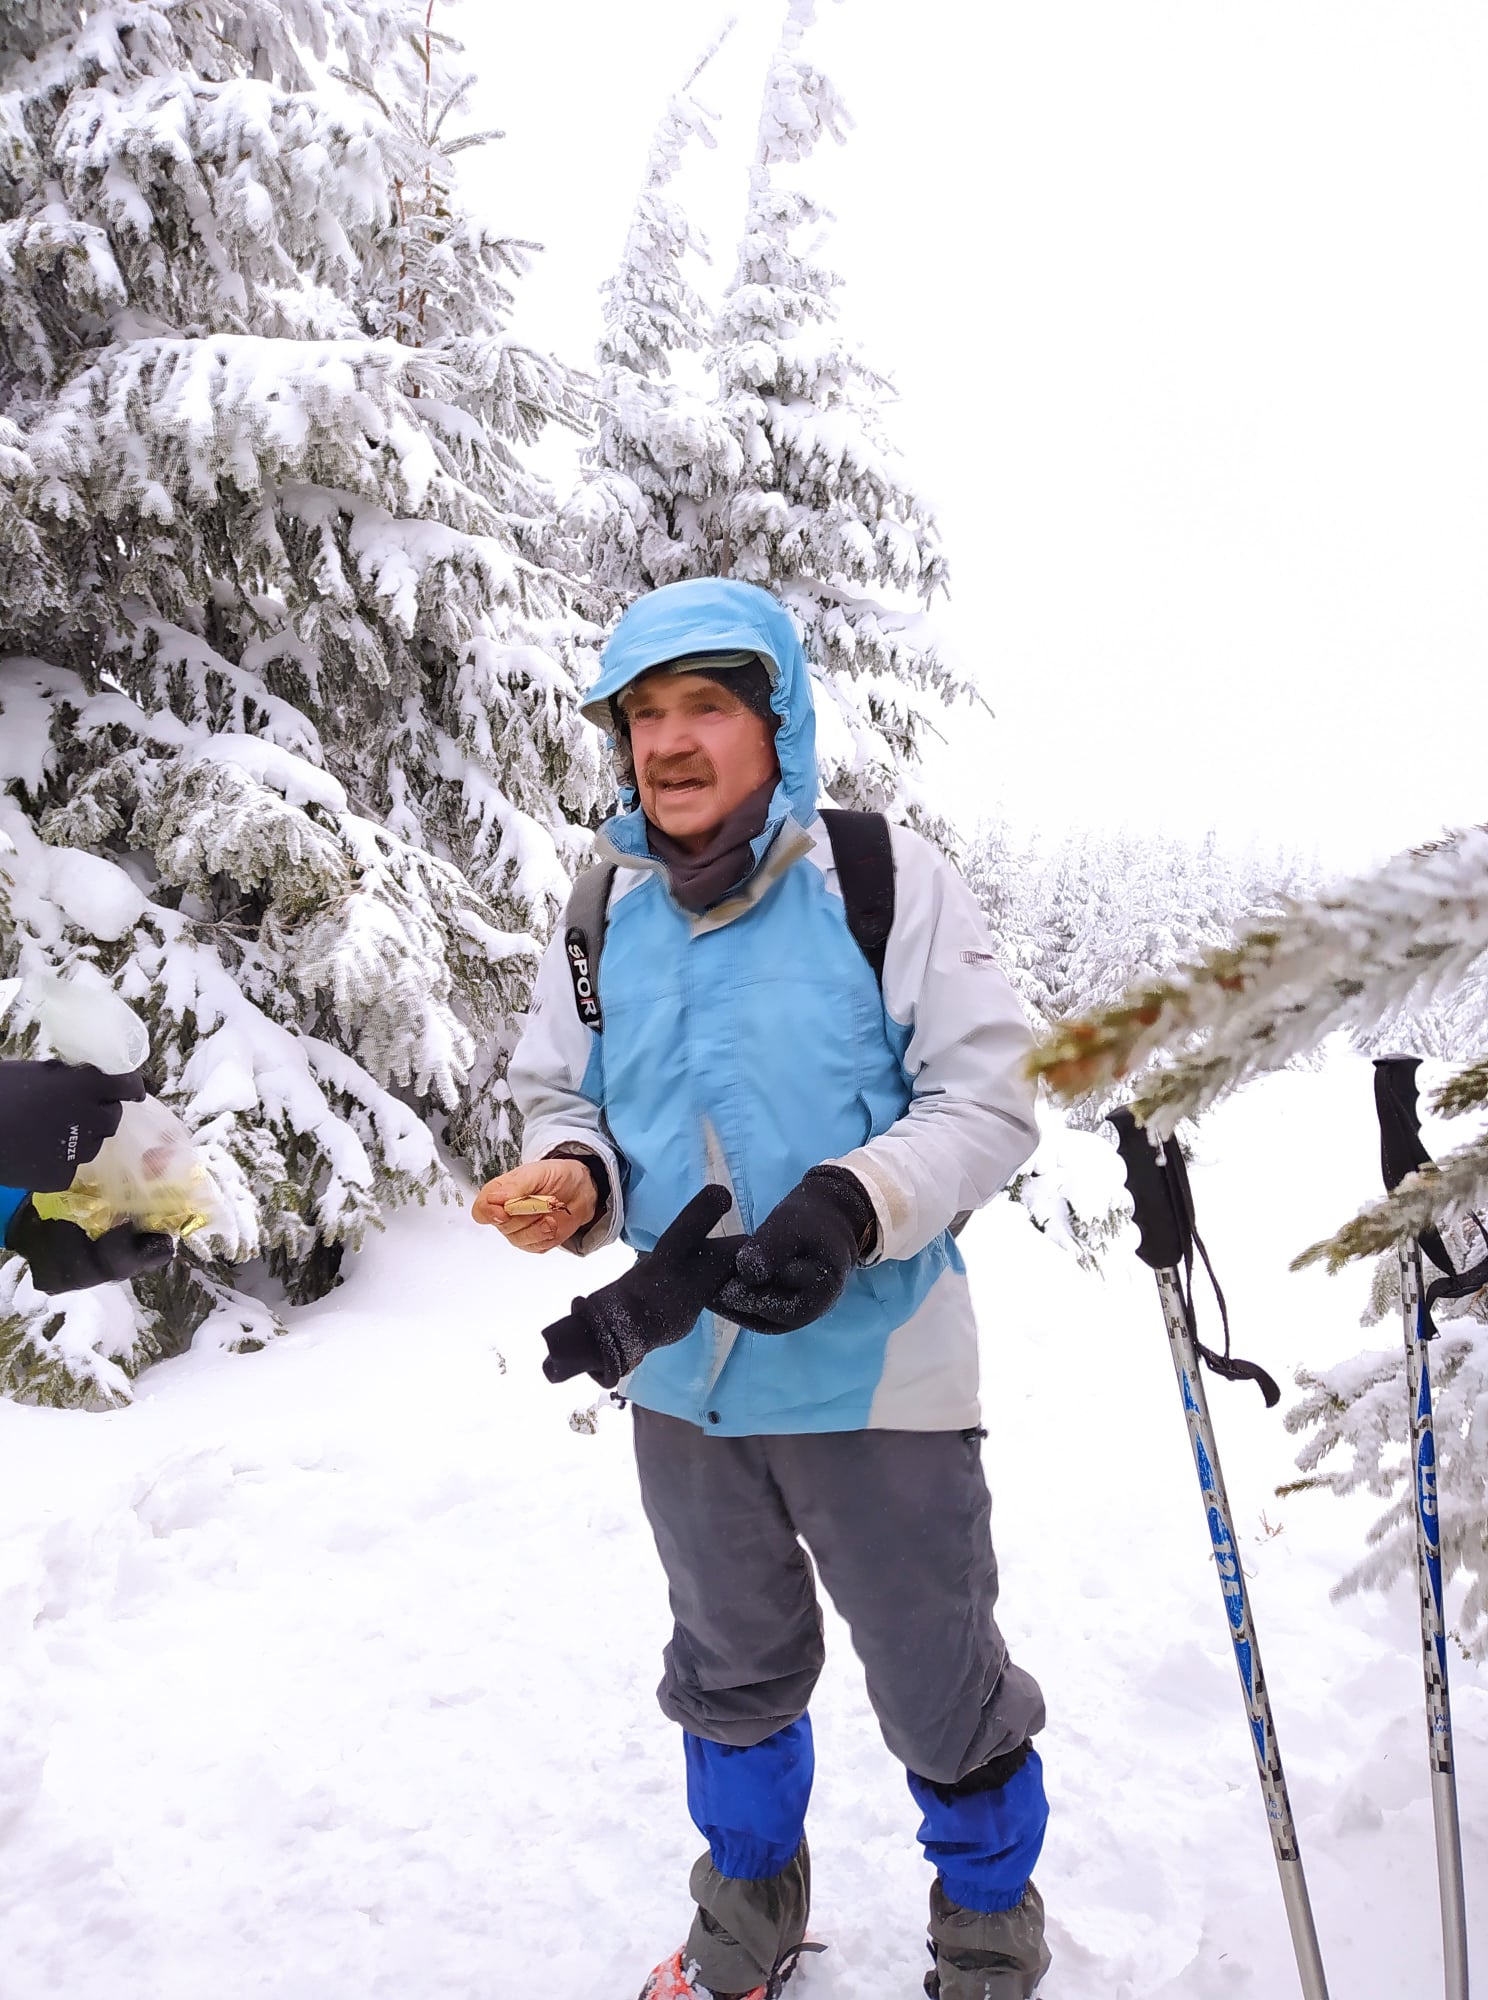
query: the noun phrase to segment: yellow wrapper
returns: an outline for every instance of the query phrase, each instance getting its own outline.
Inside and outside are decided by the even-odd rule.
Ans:
[[[164,1234],[183,1239],[206,1225],[207,1219],[198,1206],[199,1190],[195,1184],[184,1188],[180,1184],[162,1186],[140,1213],[120,1213],[100,1190],[86,1185],[51,1194],[32,1194],[32,1207],[43,1220],[64,1220],[76,1224],[94,1241],[112,1229],[126,1223],[143,1232]]]
[[[519,1216],[537,1216],[550,1214],[563,1205],[556,1198],[541,1195],[512,1198],[504,1204],[507,1214]]]

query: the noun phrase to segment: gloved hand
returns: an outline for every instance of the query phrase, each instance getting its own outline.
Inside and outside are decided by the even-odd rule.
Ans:
[[[766,1217],[758,1229],[739,1246],[733,1273],[709,1302],[721,1315],[752,1331],[774,1334],[797,1330],[822,1316],[839,1298],[851,1271],[872,1243],[876,1222],[872,1201],[858,1179],[844,1167],[825,1165],[812,1168]]]
[[[604,1388],[613,1388],[651,1350],[675,1343],[686,1336],[733,1265],[739,1238],[710,1239],[708,1233],[733,1204],[729,1190],[712,1184],[695,1195],[659,1239],[653,1251],[615,1281],[588,1296],[574,1299],[570,1315],[543,1330],[550,1353],[542,1368],[550,1381],[559,1382],[586,1371]]]
[[[80,1164],[91,1161],[120,1124],[123,1102],[143,1100],[146,1090],[138,1072],[112,1076],[91,1065],[72,1065],[57,1061],[0,1061],[0,1185],[36,1192],[59,1192],[69,1187]]]
[[[5,1234],[5,1247],[26,1259],[34,1286],[43,1293],[58,1294],[126,1280],[164,1267],[176,1252],[170,1235],[142,1232],[125,1223],[94,1239],[70,1221],[41,1219],[28,1199],[14,1214]]]

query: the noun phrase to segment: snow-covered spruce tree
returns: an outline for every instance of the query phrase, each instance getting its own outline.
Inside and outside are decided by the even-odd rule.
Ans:
[[[1030,920],[1036,861],[1031,842],[1018,834],[1006,818],[995,814],[982,820],[965,844],[961,865],[965,880],[980,904],[998,963],[1027,1005],[1024,984],[1031,966],[1033,943]]]
[[[787,0],[784,31],[768,67],[738,262],[712,334],[719,406],[742,463],[709,508],[709,543],[718,572],[769,586],[790,605],[819,678],[819,746],[826,785],[839,804],[922,816],[912,778],[930,707],[968,692],[935,650],[924,609],[947,583],[932,513],[888,440],[882,413],[889,387],[835,327],[840,276],[821,259],[819,239],[829,213],[787,175],[826,137],[843,143],[851,121],[832,83],[801,51],[817,0]]]
[[[603,330],[597,351],[596,436],[565,514],[581,545],[596,605],[613,616],[641,592],[698,573],[705,538],[700,524],[720,482],[736,479],[741,464],[738,449],[706,389],[700,364],[686,382],[673,369],[678,357],[698,357],[708,343],[711,314],[689,276],[689,262],[708,260],[707,244],[671,187],[691,144],[715,148],[717,117],[692,92],[735,24],[730,18],[669,102],[656,130],[618,268],[602,288]]]
[[[517,251],[463,214],[453,194],[447,121],[462,92],[430,15],[392,0],[207,0],[71,5],[0,7],[0,833],[0,978],[46,969],[114,984],[151,1026],[150,1084],[198,1133],[219,1191],[216,1226],[162,1277],[127,1291],[46,1301],[14,1260],[0,1266],[0,1389],[58,1400],[117,1400],[134,1369],[216,1313],[219,1339],[262,1339],[273,1316],[234,1284],[234,1266],[258,1259],[295,1299],[317,1295],[381,1209],[445,1185],[430,1123],[447,1115],[458,1150],[485,1166],[509,1145],[501,1062],[572,852],[567,822],[593,813],[600,777],[571,672],[575,625],[554,556],[549,497],[524,467],[525,446],[575,399],[557,364],[515,346],[504,330]],[[3,988],[5,1053],[34,1047],[26,996]]]
[[[608,290],[606,335],[598,353],[606,414],[599,449],[575,504],[602,608],[679,577],[730,575],[773,589],[797,616],[818,683],[818,741],[824,783],[837,802],[909,815],[947,841],[950,834],[920,802],[913,776],[921,740],[939,704],[968,692],[935,651],[924,610],[947,580],[933,520],[887,437],[882,413],[890,389],[836,329],[839,276],[821,259],[818,242],[828,211],[787,178],[826,136],[842,142],[851,122],[831,82],[801,53],[817,0],[788,0],[783,35],[769,62],[736,269],[709,324],[684,270],[684,255],[698,241],[669,187],[688,139],[707,135],[707,121],[690,99],[676,100],[660,128],[621,268]],[[671,373],[672,358],[696,350],[715,377],[711,397]]]
[[[1036,1058],[1036,1069],[1059,1095],[1078,1095],[1111,1080],[1134,1079],[1136,1111],[1160,1135],[1257,1075],[1275,1071],[1340,1029],[1367,1039],[1383,1022],[1406,1020],[1416,1009],[1447,1006],[1480,985],[1488,956],[1488,828],[1476,827],[1396,857],[1379,870],[1290,905],[1273,921],[1244,931],[1234,943],[1127,995],[1116,1006],[1057,1026]],[[1299,1372],[1304,1398],[1286,1419],[1291,1430],[1313,1432],[1298,1461],[1313,1483],[1344,1491],[1362,1487],[1393,1500],[1371,1532],[1372,1552],[1338,1588],[1382,1584],[1408,1568],[1414,1555],[1403,1355],[1397,1350],[1364,1354],[1321,1373]],[[1480,1296],[1444,1332],[1433,1356],[1438,1488],[1444,1568],[1468,1579],[1459,1633],[1471,1654],[1488,1658],[1488,1345]],[[1330,1268],[1397,1249],[1434,1224],[1464,1254],[1479,1247],[1471,1214],[1488,1208],[1488,1134],[1480,1125],[1470,1138],[1297,1258],[1298,1266],[1325,1260]],[[1440,1116],[1481,1115],[1488,1104],[1488,1018],[1480,1018],[1466,1064],[1436,1092],[1429,1107]],[[1317,1470],[1335,1451],[1350,1455],[1344,1467]],[[1373,1314],[1390,1302],[1377,1284]]]

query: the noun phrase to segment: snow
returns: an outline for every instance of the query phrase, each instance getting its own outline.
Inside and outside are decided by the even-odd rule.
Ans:
[[[0,714],[5,724],[0,736],[0,784],[18,783],[31,793],[39,793],[51,774],[55,763],[50,730],[53,697],[76,692],[79,705],[86,696],[76,675],[61,672],[42,661],[24,658],[10,658],[0,661]]]
[[[72,923],[102,942],[118,942],[130,933],[145,909],[147,900],[123,869],[110,860],[74,849],[59,848],[52,851],[43,875],[42,889]]]
[[[260,784],[281,792],[291,806],[317,805],[331,813],[344,813],[348,804],[344,788],[334,777],[265,737],[222,731],[202,740],[192,761],[225,764],[247,773]]]
[[[638,1503],[624,1414],[602,1406],[593,1436],[568,1426],[589,1385],[546,1386],[536,1329],[622,1258],[525,1260],[454,1207],[404,1213],[352,1263],[350,1281],[256,1355],[227,1354],[209,1341],[141,1377],[134,1407],[99,1416],[0,1405],[0,1811],[6,2000],[392,2000],[561,1994],[565,2000],[630,2000],[648,1967],[681,1938],[695,1837],[685,1814],[679,1746],[652,1699],[668,1611]],[[1281,2000],[1298,1990],[1217,1587],[1151,1278],[1120,1243],[1094,1278],[1001,1201],[962,1238],[979,1292],[1004,1626],[1050,1700],[1044,1751],[1054,1815],[1039,1878],[1051,1915],[1056,2000]],[[1211,1382],[1210,1394],[1333,1992],[1360,2000],[1413,2000],[1439,1989],[1439,1941],[1416,1620],[1410,1586],[1332,1606],[1327,1591],[1356,1554],[1371,1504],[1272,1493],[1293,1467],[1281,1420],[1250,1390]],[[1193,1176],[1200,1220],[1230,1299],[1238,1349],[1281,1374],[1353,1351],[1365,1280],[1287,1274],[1287,1258],[1370,1190],[1377,1170],[1367,1067],[1343,1058],[1323,1072],[1270,1078],[1206,1121]],[[829,1664],[814,1708],[820,1764],[811,1820],[819,1931],[832,1948],[798,1975],[791,2000],[907,2000],[919,1990],[926,1877],[902,1776],[877,1737],[844,1631],[829,1617]],[[1488,1977],[1488,1672],[1452,1660],[1469,1906],[1479,1979]]]
[[[1112,1142],[1109,1126],[1093,1134],[1066,1125],[1042,1103],[1038,1107],[1040,1143],[1021,1174],[1018,1197],[1033,1223],[1073,1254],[1093,1264],[1119,1218],[1130,1217],[1131,1207],[1120,1158]]]
[[[14,892],[34,922],[45,923],[45,908],[36,909],[31,896],[48,900],[61,914],[100,941],[115,942],[129,934],[145,908],[147,901],[126,872],[112,861],[73,848],[53,847],[38,841],[12,799],[0,795],[0,833],[26,865],[27,882]]]

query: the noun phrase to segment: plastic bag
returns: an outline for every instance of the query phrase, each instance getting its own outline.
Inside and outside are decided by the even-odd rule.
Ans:
[[[39,1217],[72,1221],[95,1239],[124,1222],[144,1231],[184,1237],[205,1226],[210,1218],[210,1183],[193,1136],[177,1115],[154,1098],[123,1104],[120,1126],[93,1159],[80,1167],[67,1191],[32,1195],[32,1205]],[[92,1063],[111,1075],[139,1069],[148,1054],[148,1032],[127,1004],[109,989],[33,975],[25,984],[49,1043],[63,1061]]]
[[[32,1195],[32,1206],[42,1218],[73,1221],[95,1239],[124,1222],[145,1231],[185,1238],[208,1222],[207,1178],[191,1133],[174,1112],[153,1098],[124,1105],[120,1126],[92,1160],[80,1167],[67,1191]]]
[[[24,991],[56,1056],[69,1064],[92,1064],[110,1075],[125,1075],[140,1068],[149,1055],[149,1040],[146,1026],[119,995],[107,987],[68,981],[52,975],[32,973],[23,980]]]

